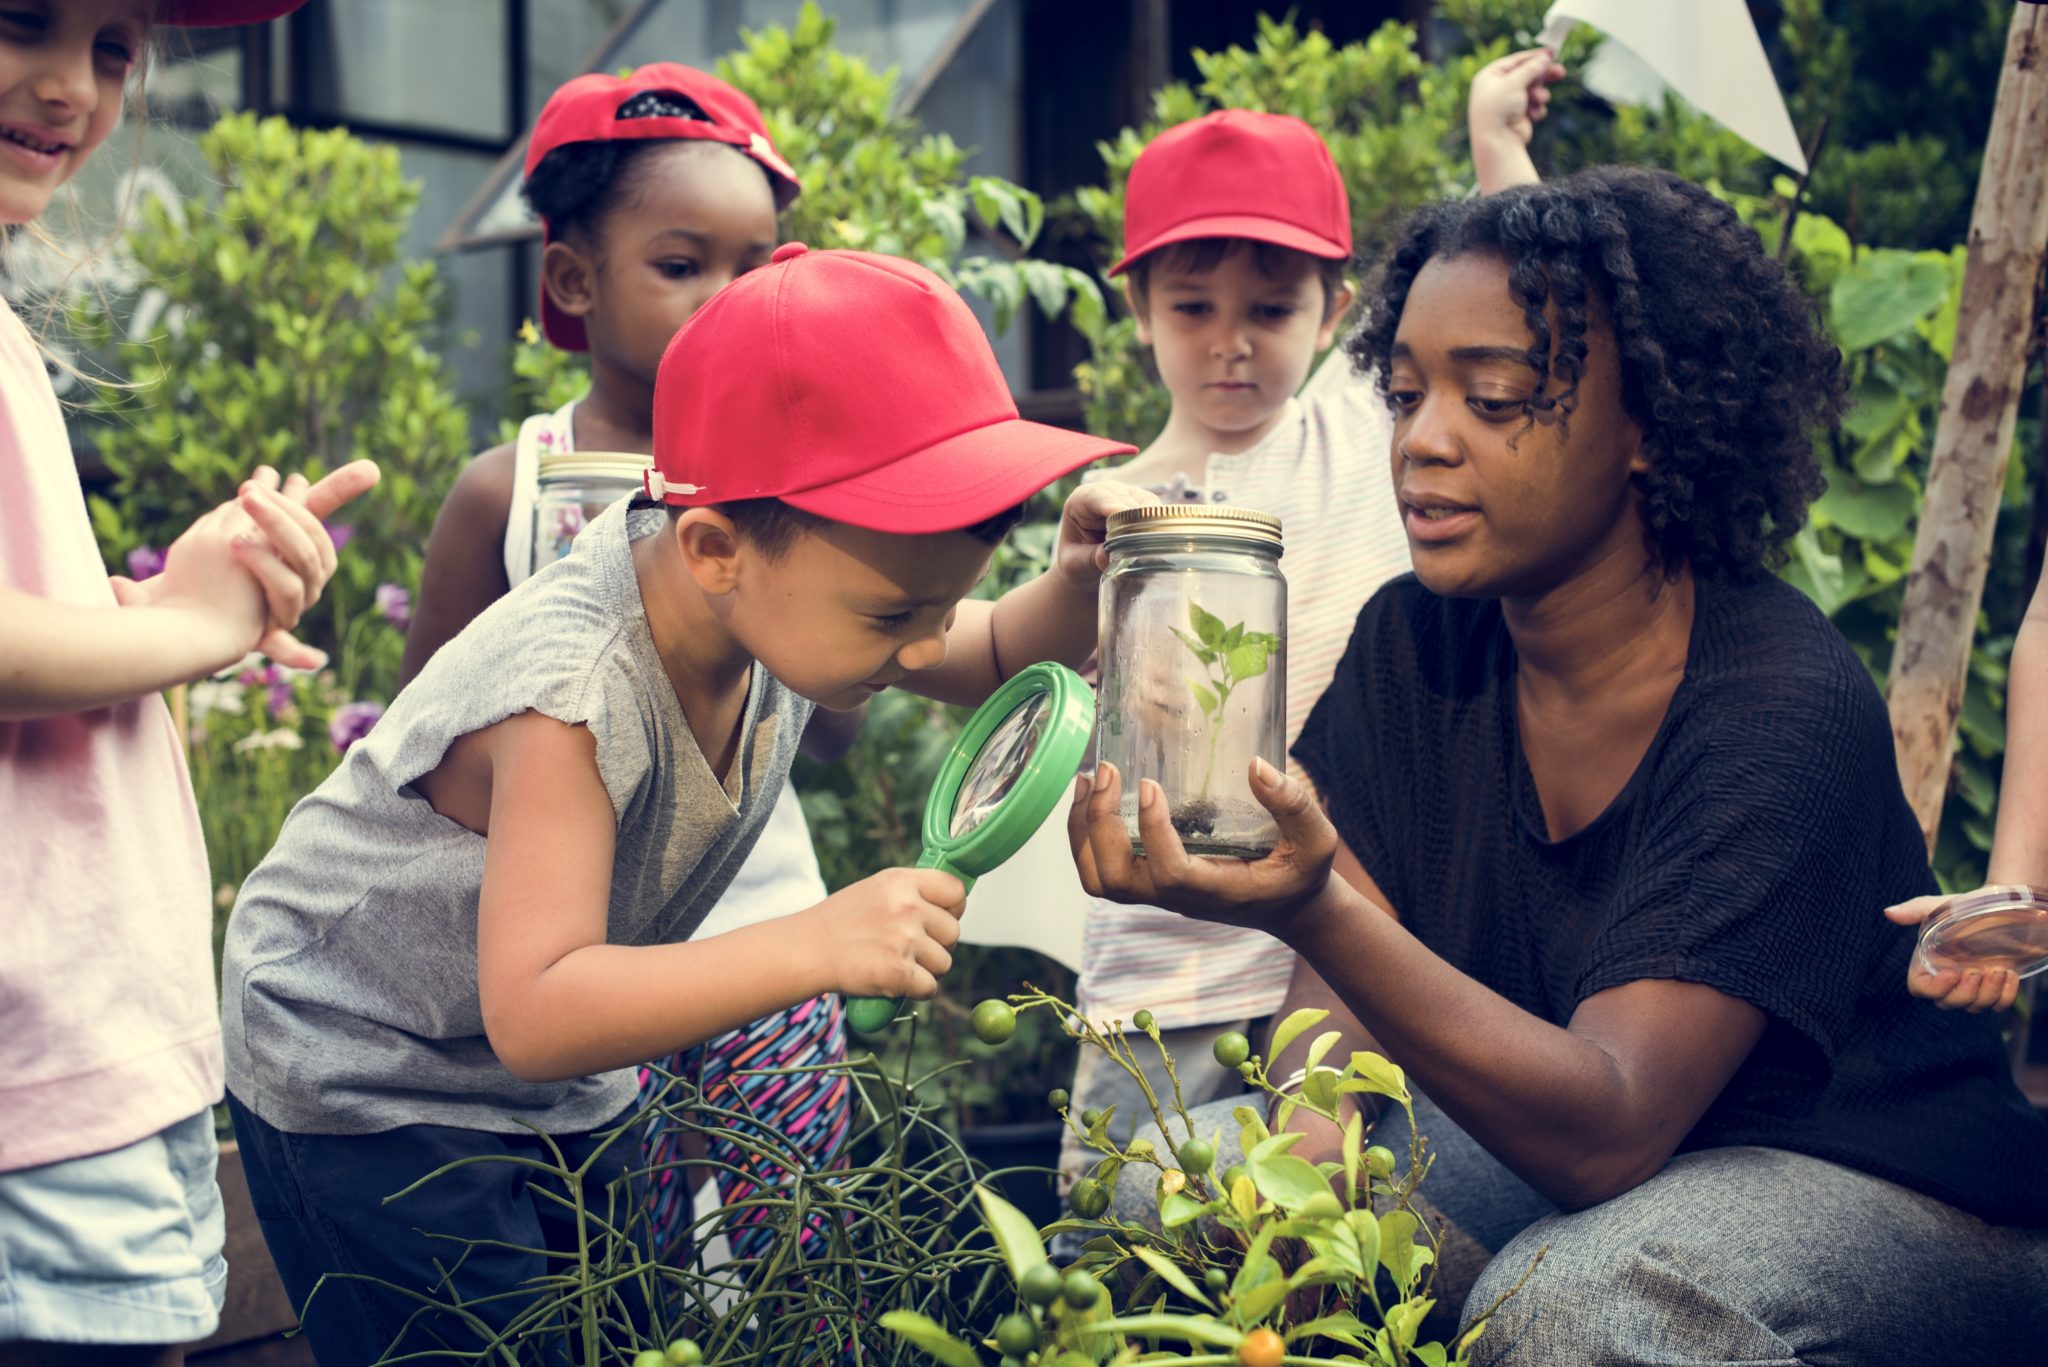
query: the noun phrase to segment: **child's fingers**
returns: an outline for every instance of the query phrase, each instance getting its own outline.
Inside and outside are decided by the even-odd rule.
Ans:
[[[329,659],[324,652],[300,642],[289,632],[279,629],[269,633],[257,646],[257,651],[275,663],[298,670],[318,670],[326,667]]]
[[[341,507],[373,488],[380,480],[380,470],[374,461],[361,459],[340,467],[306,489],[301,501],[315,518],[323,521]]]
[[[231,544],[237,561],[254,576],[264,594],[268,615],[273,627],[288,630],[296,625],[308,602],[307,586],[304,579],[282,560],[269,542],[252,533],[236,537]]]
[[[331,540],[322,525],[300,504],[288,499],[279,491],[245,486],[240,496],[240,505],[269,539],[273,550],[305,583],[309,607],[331,575],[335,563]]]
[[[1946,1000],[1955,988],[1962,975],[1958,969],[1950,968],[1928,971],[1916,965],[1909,970],[1907,981],[1908,991],[1913,995],[1946,1006]]]
[[[114,594],[118,606],[124,607],[145,604],[150,601],[151,596],[148,590],[129,577],[118,575],[109,575],[109,582]]]
[[[916,948],[914,955],[917,965],[935,979],[943,977],[950,969],[953,961],[950,952],[935,941],[927,940]]]
[[[2001,989],[1996,1000],[1993,1004],[1993,1009],[2000,1012],[2008,1010],[2015,1004],[2020,985],[2020,975],[2010,969],[2004,969],[1999,972],[2003,980]]]

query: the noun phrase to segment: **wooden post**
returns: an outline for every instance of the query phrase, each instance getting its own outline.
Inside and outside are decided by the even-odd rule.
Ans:
[[[1927,489],[1898,627],[1888,700],[1902,782],[1932,851],[1951,768],[1958,715],[2025,370],[2035,288],[2048,238],[2048,5],[2024,0],[2015,6],[1969,231],[1957,333],[1930,460]]]

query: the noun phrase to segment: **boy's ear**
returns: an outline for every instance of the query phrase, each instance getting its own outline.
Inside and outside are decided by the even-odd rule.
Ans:
[[[702,591],[709,597],[718,598],[731,593],[738,582],[740,537],[730,518],[713,508],[688,508],[675,518],[671,531],[676,539],[685,567]]]
[[[1120,280],[1126,302],[1135,323],[1138,340],[1143,345],[1149,346],[1153,344],[1148,315],[1141,298],[1134,289],[1128,273]]]
[[[591,312],[595,304],[596,275],[594,262],[569,242],[558,238],[546,244],[541,264],[541,281],[551,303],[565,315],[580,319]]]
[[[1347,316],[1356,296],[1352,283],[1346,280],[1326,302],[1325,317],[1317,335],[1316,347],[1318,351],[1328,348],[1335,341],[1337,332]]]

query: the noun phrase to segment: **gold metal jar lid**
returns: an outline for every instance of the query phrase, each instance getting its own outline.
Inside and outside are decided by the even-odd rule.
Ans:
[[[1274,515],[1241,507],[1193,504],[1152,504],[1111,513],[1106,526],[1106,543],[1113,546],[1118,540],[1138,536],[1219,537],[1278,550],[1283,544],[1281,520]]]
[[[542,481],[602,478],[639,485],[643,472],[652,467],[653,457],[647,454],[609,451],[565,451],[541,453],[537,463],[538,479]]]

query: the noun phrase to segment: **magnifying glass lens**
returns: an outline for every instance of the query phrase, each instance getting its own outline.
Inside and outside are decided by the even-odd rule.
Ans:
[[[989,736],[959,786],[951,816],[949,835],[959,839],[971,832],[996,811],[1027,767],[1038,745],[1049,707],[1049,694],[1039,692],[1019,704]]]

